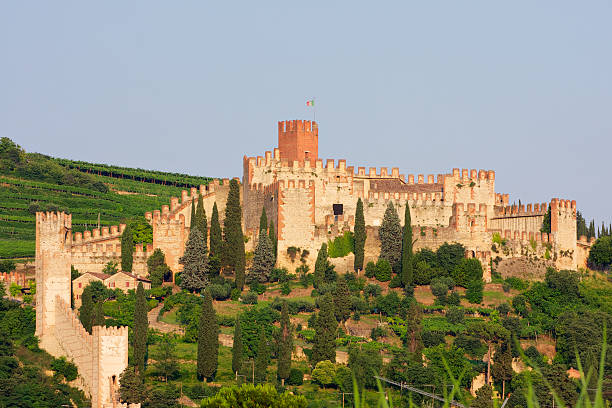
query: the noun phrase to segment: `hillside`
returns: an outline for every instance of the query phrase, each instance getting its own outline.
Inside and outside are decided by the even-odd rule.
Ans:
[[[181,190],[209,183],[210,178],[98,164],[54,158],[36,153],[27,153],[8,138],[3,138],[0,142],[0,224],[0,258],[33,257],[35,248],[35,211],[56,210],[70,212],[73,217],[73,230],[77,232],[97,226],[99,213],[101,226],[115,225],[121,222],[129,222],[141,231],[141,241],[150,241],[144,217],[145,212],[160,208],[169,202],[170,196],[180,196]]]

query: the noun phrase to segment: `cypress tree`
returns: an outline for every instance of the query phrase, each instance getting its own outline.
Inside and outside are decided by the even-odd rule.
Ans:
[[[262,208],[262,213],[260,217],[260,224],[259,226],[260,232],[263,231],[267,233],[268,225],[267,217],[266,213],[265,208]]]
[[[243,356],[243,345],[241,327],[240,320],[237,316],[235,322],[232,353],[232,372],[236,373],[240,370],[242,366]]]
[[[81,299],[82,303],[79,309],[79,318],[84,328],[91,334],[92,330],[92,326],[94,309],[91,288],[87,285],[83,291]]]
[[[402,242],[402,266],[401,270],[402,274],[401,277],[402,283],[405,288],[411,286],[413,279],[413,265],[412,261],[413,249],[413,236],[411,224],[411,220],[410,207],[408,202],[406,202],[405,215],[405,221],[403,229]]]
[[[104,301],[100,300],[95,304],[94,311],[92,321],[92,327],[95,326],[105,326],[105,318],[103,310],[103,302]]]
[[[350,317],[351,309],[351,293],[345,278],[343,275],[339,275],[337,280],[336,289],[334,295],[334,308],[336,319],[340,322],[344,323]]]
[[[542,232],[547,233],[551,233],[551,206],[549,205],[547,211],[544,216],[540,230]]]
[[[412,300],[406,312],[405,324],[406,330],[405,344],[409,352],[414,353],[420,360],[420,354],[423,347],[422,336],[422,315],[421,308],[415,300]]]
[[[485,384],[480,388],[476,391],[476,398],[471,402],[470,408],[493,408],[494,404],[492,398],[492,388],[489,384]]]
[[[136,295],[136,299],[134,309],[134,323],[133,330],[134,334],[133,338],[134,354],[134,360],[136,372],[143,377],[147,356],[148,318],[147,316],[148,308],[142,283],[141,281],[137,286]]]
[[[317,288],[325,281],[325,273],[327,270],[327,265],[329,261],[327,258],[327,243],[322,243],[317,256],[317,260],[315,261],[314,278],[314,287]]]
[[[197,207],[195,213],[195,217],[196,223],[195,225],[200,231],[203,235],[205,239],[204,238],[205,247],[208,236],[208,230],[207,219],[204,207],[203,206],[203,199],[201,194],[199,194]]]
[[[284,301],[281,308],[280,334],[279,339],[279,349],[277,375],[281,380],[283,387],[285,381],[289,376],[291,369],[291,357],[293,349],[293,338],[292,329],[289,316],[287,302]]]
[[[135,374],[134,370],[130,365],[124,369],[119,378],[120,387],[119,388],[119,394],[120,398],[123,403],[132,404],[142,403],[146,401],[147,397],[147,390],[140,377]]]
[[[219,328],[215,312],[212,303],[212,298],[210,293],[206,290],[199,321],[197,357],[197,375],[200,380],[205,379],[213,379],[216,373],[218,364],[218,357],[219,341],[218,343]]]
[[[267,370],[270,360],[270,351],[267,343],[267,339],[265,330],[260,330],[260,335],[254,365],[255,374],[255,378],[256,382],[261,383],[265,383],[267,379]]]
[[[183,266],[183,271],[181,275],[181,288],[191,292],[199,291],[205,288],[207,284],[208,260],[203,234],[201,233],[199,228],[193,228],[190,231],[183,256],[178,260]]]
[[[273,247],[266,233],[265,229],[259,231],[259,240],[254,253],[252,266],[248,278],[249,282],[258,282],[262,283],[268,281],[270,273],[274,265]]]
[[[389,203],[385,212],[379,231],[381,246],[380,258],[386,259],[392,267],[393,271],[397,273],[401,268],[402,236],[402,230],[397,212],[391,200]]]
[[[219,216],[216,201],[213,206],[211,218],[210,231],[210,257],[215,256],[220,257],[222,250],[222,232],[221,227],[219,221]]]
[[[363,209],[363,203],[360,197],[357,202],[356,210],[355,215],[354,238],[354,267],[355,271],[363,270],[364,254],[366,238],[365,221]]]
[[[270,223],[268,234],[269,238],[272,243],[273,247],[273,248],[274,259],[276,263],[277,255],[277,238],[275,230],[275,226],[273,220],[271,220]]]
[[[193,229],[196,225],[196,218],[195,203],[195,199],[192,199],[191,204],[191,208],[190,225],[190,229]]]
[[[233,179],[230,182],[230,188],[225,211],[224,228],[225,240],[227,251],[228,264],[234,269],[236,286],[239,290],[243,289],[245,281],[245,251],[244,238],[242,228],[240,198],[240,190],[238,182]]]
[[[129,225],[127,224],[122,234],[121,241],[121,265],[122,271],[127,272],[132,272],[133,256],[134,247],[133,234]]]
[[[317,316],[313,348],[311,358],[311,363],[313,367],[320,361],[328,360],[335,363],[336,359],[335,343],[336,331],[338,323],[334,314],[334,308],[332,294],[328,293],[322,297],[320,304],[320,310]]]

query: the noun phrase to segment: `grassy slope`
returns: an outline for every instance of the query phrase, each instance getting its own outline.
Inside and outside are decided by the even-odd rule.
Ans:
[[[175,174],[107,166],[107,174],[112,171],[113,177],[101,175],[83,166],[82,171],[89,170],[89,174],[109,187],[109,193],[103,193],[89,188],[68,186],[20,178],[13,175],[0,174],[0,258],[30,257],[34,255],[35,245],[35,215],[28,209],[31,203],[36,201],[43,209],[56,207],[72,214],[74,232],[90,229],[97,224],[98,213],[100,213],[101,226],[115,225],[126,218],[143,217],[144,212],[160,209],[162,204],[168,204],[171,196],[180,197],[180,192],[187,187],[176,187],[170,184],[173,179],[181,186],[195,186],[207,183],[209,179]],[[137,178],[151,181],[140,181],[124,177],[133,177],[138,174]],[[158,184],[160,178],[168,181],[166,185]],[[91,169],[99,165],[90,164]]]

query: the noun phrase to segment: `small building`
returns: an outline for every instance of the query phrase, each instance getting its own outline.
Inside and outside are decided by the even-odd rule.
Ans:
[[[151,282],[150,280],[128,272],[120,271],[103,280],[106,287],[113,290],[118,288],[126,292],[129,290],[134,289],[135,290],[139,282],[142,282],[143,286],[145,290],[151,288]]]
[[[144,289],[151,289],[151,281],[147,279],[134,274],[120,271],[112,275],[102,273],[88,272],[84,273],[73,281],[72,287],[74,298],[74,304],[75,308],[80,308],[82,301],[82,294],[85,287],[93,281],[100,281],[106,287],[112,290],[116,289],[120,289],[124,292],[133,289],[135,290],[139,282],[142,282]]]
[[[80,308],[82,301],[82,294],[85,287],[93,281],[99,281],[104,284],[104,280],[112,276],[104,273],[86,272],[81,275],[72,281],[72,288],[74,299],[74,304],[75,308]]]

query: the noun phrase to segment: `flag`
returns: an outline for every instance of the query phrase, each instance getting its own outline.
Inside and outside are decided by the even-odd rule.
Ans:
[[[306,101],[306,106],[314,106],[314,100],[315,99]]]

